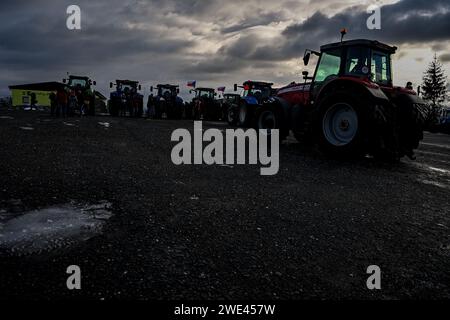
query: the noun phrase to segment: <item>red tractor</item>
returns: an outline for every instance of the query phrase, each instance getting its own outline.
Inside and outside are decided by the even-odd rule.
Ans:
[[[375,41],[367,40],[351,40],[322,46],[320,52],[306,50],[303,60],[307,66],[311,56],[316,54],[319,58],[313,77],[308,77],[308,72],[303,72],[304,83],[293,83],[278,90],[276,95],[270,98],[256,111],[256,127],[260,129],[279,129],[281,138],[286,138],[291,130],[299,141],[311,140],[318,145],[323,152],[335,156],[361,155],[370,154],[374,156],[398,160],[404,156],[414,159],[414,152],[423,138],[423,127],[427,105],[413,90],[393,86],[391,62],[391,57],[398,48]]]

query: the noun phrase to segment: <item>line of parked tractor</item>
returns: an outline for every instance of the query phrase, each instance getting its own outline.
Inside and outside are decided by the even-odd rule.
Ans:
[[[342,156],[370,154],[377,157],[399,160],[403,155],[414,159],[414,152],[423,138],[424,123],[428,106],[409,85],[405,87],[393,86],[391,58],[398,48],[372,40],[360,39],[322,45],[320,51],[306,50],[303,59],[306,67],[313,55],[318,57],[318,62],[312,77],[304,70],[303,81],[299,83],[293,82],[283,88],[274,89],[272,83],[257,81],[246,81],[240,86],[234,84],[234,93],[226,93],[219,100],[215,88],[194,88],[191,92],[196,94],[190,103],[186,103],[179,96],[179,85],[161,84],[150,88],[150,93],[146,108],[152,118],[211,120],[224,120],[233,125],[264,130],[270,134],[271,130],[278,129],[282,140],[291,132],[300,141],[314,142],[323,152],[336,156]],[[133,116],[140,117],[144,115],[144,96],[138,92],[142,89],[138,81],[117,80],[109,86],[114,89],[110,96],[108,104],[109,113],[113,116]],[[88,91],[93,82],[87,78],[71,76],[69,80],[69,87],[80,87]],[[236,93],[240,87],[242,93]]]

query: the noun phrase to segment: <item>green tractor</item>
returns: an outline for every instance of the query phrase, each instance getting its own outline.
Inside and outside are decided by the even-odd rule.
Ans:
[[[219,120],[223,118],[223,114],[218,100],[216,98],[217,94],[213,88],[197,88],[189,92],[196,93],[191,103],[192,117],[196,120]]]
[[[96,82],[92,80],[87,76],[83,76],[69,75],[68,78],[63,79],[63,83],[67,84],[67,86],[71,93],[71,95],[75,95],[77,99],[77,106],[69,108],[69,113],[76,113],[94,116],[95,114],[95,92],[91,87],[96,85]]]

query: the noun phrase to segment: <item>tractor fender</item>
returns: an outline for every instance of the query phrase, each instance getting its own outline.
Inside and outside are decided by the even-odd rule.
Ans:
[[[362,81],[361,79],[348,77],[344,79],[338,78],[332,80],[324,84],[317,95],[315,102],[316,105],[324,98],[330,93],[336,90],[346,90],[352,94],[358,91],[363,93],[376,100],[376,101],[388,103],[389,99],[379,86]]]

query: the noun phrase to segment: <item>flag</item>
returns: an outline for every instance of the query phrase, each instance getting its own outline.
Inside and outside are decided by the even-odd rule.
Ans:
[[[224,85],[223,87],[219,87],[217,90],[217,91],[222,92],[224,92],[226,88]]]
[[[192,87],[195,88],[196,86],[196,81],[188,81],[187,85],[188,87]]]

